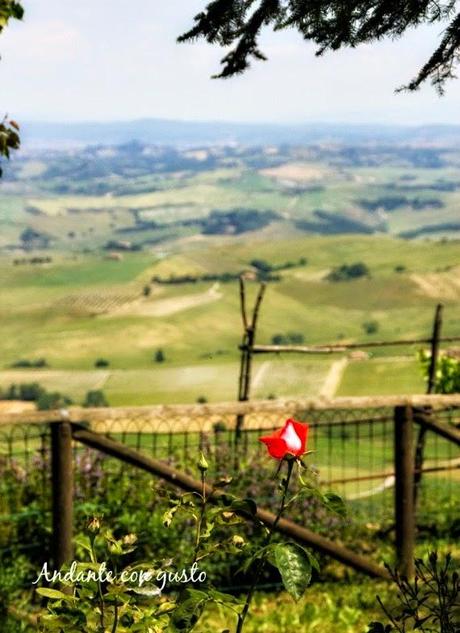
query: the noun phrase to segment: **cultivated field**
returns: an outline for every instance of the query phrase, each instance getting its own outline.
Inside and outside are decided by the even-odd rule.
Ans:
[[[460,199],[460,182],[456,179],[458,154],[432,148],[368,147],[354,148],[214,148],[192,152],[132,145],[120,148],[94,148],[78,152],[23,155],[5,174],[0,209],[0,315],[2,327],[0,385],[34,380],[80,401],[89,389],[103,389],[112,404],[231,399],[235,398],[241,328],[236,274],[245,271],[256,274],[255,259],[281,269],[269,284],[260,319],[258,343],[270,343],[275,336],[300,335],[305,343],[364,341],[429,336],[436,302],[445,303],[444,334],[460,335],[458,315],[460,304],[460,261],[458,240],[437,238],[455,235]],[[253,396],[361,394],[422,391],[423,385],[413,347],[381,350],[367,360],[286,356],[258,359],[254,372]],[[326,278],[333,269],[358,262],[366,264],[370,275],[336,283]],[[46,360],[47,368],[37,369],[11,368],[20,361]],[[153,276],[163,281],[187,275],[196,279],[179,283],[152,283]],[[158,348],[164,352],[165,362],[153,362]],[[97,359],[108,362],[104,369],[94,370]],[[400,237],[409,230],[417,240]],[[206,275],[222,277],[204,281]]]
[[[142,293],[151,276],[246,269],[253,258],[263,258],[275,264],[305,256],[308,264],[281,272],[282,280],[270,283],[260,318],[259,343],[269,343],[276,334],[300,332],[306,342],[361,341],[429,336],[435,303],[443,298],[446,307],[444,328],[445,334],[459,335],[458,314],[460,299],[457,283],[458,244],[454,242],[406,242],[396,238],[368,236],[292,238],[269,243],[259,234],[249,245],[247,239],[203,239],[185,247],[180,243],[168,255],[158,251],[126,254],[122,261],[108,261],[101,255],[53,255],[53,263],[40,266],[14,266],[10,257],[2,257],[3,281],[0,292],[2,323],[1,355],[4,370],[0,375],[1,385],[35,380],[80,400],[88,389],[104,388],[111,404],[142,404],[150,402],[192,401],[201,396],[211,400],[235,398],[241,330],[237,283],[198,283],[168,286],[153,284],[149,297]],[[404,393],[424,390],[415,358],[416,348],[376,351],[376,359],[349,362],[332,391],[342,395],[373,393]],[[257,360],[254,376],[254,396],[313,395],[321,392],[333,362],[336,358],[282,356]],[[324,278],[333,267],[353,260],[367,263],[371,277],[335,283]],[[12,364],[22,359],[46,358],[49,370],[11,369]],[[432,289],[435,276],[441,276],[448,291],[433,296]],[[98,357],[108,360],[108,368],[96,371],[93,367]],[[161,347],[167,359],[162,363],[154,363],[154,352]],[[368,335],[363,324],[375,320],[378,331]],[[396,266],[405,266],[404,272],[395,272]]]

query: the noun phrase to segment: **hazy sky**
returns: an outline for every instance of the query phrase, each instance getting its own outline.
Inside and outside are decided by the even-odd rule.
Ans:
[[[227,80],[211,80],[210,75],[217,70],[222,50],[205,44],[175,44],[175,37],[191,25],[193,17],[204,4],[206,0],[78,0],[25,0],[26,20],[9,27],[0,38],[0,60],[1,109],[19,119],[40,120],[111,120],[153,117],[206,120],[297,122],[326,121],[408,123],[460,123],[460,80],[449,83],[446,97],[439,98],[430,85],[415,94],[394,94],[394,89],[410,79],[427,58],[442,30],[440,25],[413,31],[397,42],[385,42],[315,58],[313,47],[304,43],[297,33],[265,33],[262,43],[270,61],[257,63],[243,76]]]

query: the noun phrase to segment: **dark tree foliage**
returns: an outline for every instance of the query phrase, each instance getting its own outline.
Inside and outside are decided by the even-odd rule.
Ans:
[[[370,273],[369,269],[365,263],[361,262],[357,262],[349,265],[344,264],[333,269],[325,278],[329,281],[336,282],[347,281],[363,277],[370,277]]]
[[[14,0],[0,0],[0,35],[10,19],[13,18],[21,20],[24,14],[24,11],[21,3]]]
[[[157,350],[154,355],[154,361],[157,363],[161,363],[165,361],[166,359],[164,351],[161,348]]]
[[[428,79],[442,93],[445,82],[454,77],[455,66],[460,60],[460,14],[456,10],[457,0],[407,0],[367,0],[360,2],[348,0],[212,0],[195,18],[195,26],[179,38],[180,42],[203,38],[211,43],[233,48],[222,58],[222,69],[218,77],[227,77],[246,71],[252,59],[265,60],[265,56],[258,46],[262,28],[269,26],[276,30],[296,28],[305,39],[316,44],[318,57],[328,51],[375,41],[388,37],[393,39],[401,36],[409,29],[428,23],[448,22],[439,43],[427,61],[404,89],[415,90]]]
[[[237,235],[247,232],[261,229],[268,225],[274,220],[278,219],[279,215],[275,212],[270,210],[260,211],[256,209],[246,208],[238,208],[225,211],[220,211],[214,210],[206,217],[201,221],[202,227],[202,233],[208,235],[233,234]]]
[[[103,391],[101,390],[91,390],[87,392],[83,405],[83,406],[88,408],[95,407],[108,407],[108,402]]]
[[[18,124],[14,121],[9,121],[5,118],[0,124],[0,157],[9,158],[11,150],[18,149],[20,145],[19,130]],[[0,176],[3,174],[2,169],[0,164]]]
[[[19,133],[19,127],[15,121],[9,120],[5,117],[0,123],[0,157],[9,158],[11,150],[18,149],[20,144]],[[11,18],[22,19],[24,11],[20,3],[14,0],[0,0],[0,35]],[[2,174],[2,170],[0,165],[0,177]]]

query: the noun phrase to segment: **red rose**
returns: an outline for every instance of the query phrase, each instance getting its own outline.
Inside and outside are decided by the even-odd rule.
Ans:
[[[298,457],[302,456],[305,452],[309,426],[308,424],[303,424],[292,419],[288,419],[284,424],[283,428],[273,433],[272,435],[260,437],[259,440],[267,446],[269,454],[273,457],[280,460],[289,454]]]

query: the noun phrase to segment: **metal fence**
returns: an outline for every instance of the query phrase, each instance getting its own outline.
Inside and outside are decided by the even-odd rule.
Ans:
[[[272,508],[274,466],[258,438],[281,426],[288,416],[310,424],[309,449],[314,451],[308,458],[309,464],[318,471],[319,480],[325,488],[335,490],[347,500],[350,512],[346,522],[318,524],[318,530],[339,532],[351,524],[360,529],[391,528],[394,519],[395,454],[394,449],[394,408],[409,403],[418,407],[430,404],[433,418],[443,426],[455,430],[460,426],[460,397],[427,396],[409,399],[399,398],[357,398],[332,401],[272,401],[233,404],[156,407],[137,407],[126,409],[73,409],[69,412],[35,412],[25,416],[5,416],[0,422],[0,555],[14,551],[46,556],[51,540],[52,523],[51,460],[51,425],[63,420],[75,422],[148,456],[154,457],[193,474],[198,453],[203,450],[211,464],[211,475],[232,474],[239,493],[255,497],[260,505]],[[460,457],[458,444],[429,430],[426,444],[417,518],[418,527],[435,533],[456,520],[460,506]],[[75,475],[74,502],[77,519],[91,514],[110,502],[108,498],[115,485],[119,496],[132,500],[151,478],[131,465],[73,442],[73,468]],[[243,431],[238,441],[235,431],[237,419],[244,415]],[[443,536],[449,538],[449,529]]]

